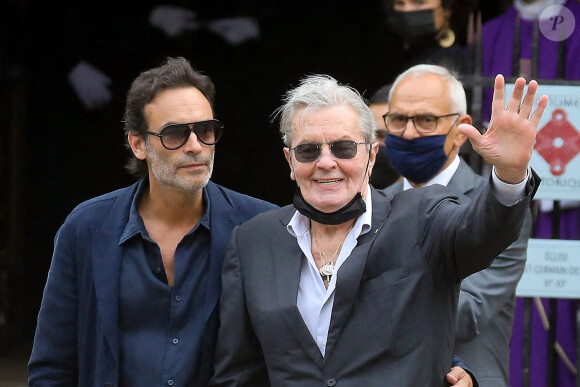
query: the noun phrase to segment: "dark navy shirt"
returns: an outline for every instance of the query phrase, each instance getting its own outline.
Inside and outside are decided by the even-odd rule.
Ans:
[[[206,321],[198,317],[203,306],[207,289],[207,279],[209,267],[210,242],[209,199],[205,188],[203,194],[205,210],[201,220],[178,244],[175,254],[173,287],[168,285],[159,247],[149,236],[138,210],[139,199],[147,184],[146,180],[140,184],[133,200],[128,221],[120,242],[124,249],[120,276],[119,309],[120,343],[120,386],[194,386],[201,361],[201,345]]]

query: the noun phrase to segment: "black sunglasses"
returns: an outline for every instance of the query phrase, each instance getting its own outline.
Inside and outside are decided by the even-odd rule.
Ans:
[[[349,159],[353,158],[357,155],[358,145],[365,144],[370,144],[367,142],[357,142],[349,140],[342,140],[338,141],[333,141],[322,143],[313,143],[301,144],[289,149],[289,150],[294,152],[296,160],[302,163],[307,163],[315,161],[320,157],[322,150],[322,144],[328,144],[331,152],[334,157],[338,159]]]
[[[171,124],[164,127],[159,133],[148,131],[145,133],[159,137],[163,146],[169,150],[175,150],[183,146],[188,140],[192,131],[193,131],[199,141],[206,145],[214,145],[220,138],[223,132],[224,126],[219,120],[215,119],[189,123]]]

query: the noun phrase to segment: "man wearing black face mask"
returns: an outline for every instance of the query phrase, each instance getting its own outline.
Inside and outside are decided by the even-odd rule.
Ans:
[[[457,41],[453,28],[458,28],[463,26],[451,26],[451,17],[454,10],[462,14],[456,20],[467,19],[467,15],[472,11],[473,5],[471,1],[454,2],[450,0],[385,0],[384,4],[387,14],[387,23],[391,32],[399,36],[402,47],[401,56],[399,60],[403,65],[402,69],[421,63],[431,63],[451,68],[460,73],[464,73],[468,68],[468,59]]]
[[[469,202],[449,193],[445,187],[411,190],[389,197],[367,184],[375,161],[378,144],[373,143],[376,128],[372,113],[358,93],[327,76],[310,76],[288,94],[280,112],[280,129],[285,145],[284,154],[297,187],[294,204],[258,216],[234,230],[223,267],[220,319],[214,376],[209,386],[396,386],[447,386],[444,376],[452,359],[455,321],[460,282],[469,275],[488,266],[496,255],[516,239],[535,188],[539,182],[528,166],[538,123],[547,104],[547,97],[540,98],[536,110],[532,112],[537,83],[531,81],[522,102],[526,81],[518,78],[507,112],[504,108],[503,76],[496,79],[492,133],[483,136],[470,125],[461,125],[457,130],[469,138],[480,155],[494,166],[492,179],[478,197]]]
[[[384,122],[383,115],[389,111],[388,102],[388,98],[391,85],[389,84],[383,86],[373,93],[369,101],[369,108],[373,113],[377,127],[375,141],[379,146],[375,162],[372,173],[370,177],[370,184],[375,188],[380,189],[384,189],[402,177],[394,170],[389,160],[385,151],[386,128]]]
[[[471,123],[471,117],[466,114],[466,97],[461,84],[443,67],[428,65],[418,65],[401,74],[394,83],[390,97],[390,111],[384,117],[388,132],[386,142],[387,152],[396,170],[404,176],[404,181],[396,183],[384,190],[390,196],[408,189],[436,184],[448,186],[455,194],[470,200],[486,188],[486,179],[474,173],[465,161],[458,156],[458,150],[467,138],[456,127],[462,123]],[[461,284],[455,339],[455,352],[473,368],[480,386],[509,387],[509,347],[515,308],[515,290],[525,268],[527,243],[531,232],[531,214],[528,209],[518,240],[497,256],[490,267],[466,278]]]

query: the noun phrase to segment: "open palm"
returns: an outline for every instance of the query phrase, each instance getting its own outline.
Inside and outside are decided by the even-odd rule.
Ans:
[[[489,127],[485,134],[481,135],[473,126],[466,124],[459,125],[458,130],[469,138],[475,151],[487,162],[495,166],[498,178],[507,183],[519,183],[524,179],[534,145],[538,124],[547,105],[548,97],[543,95],[538,102],[536,109],[532,112],[533,105],[538,85],[536,81],[530,81],[525,97],[523,96],[526,83],[525,79],[519,77],[515,82],[513,92],[506,109],[505,104],[504,79],[502,75],[498,75],[495,80],[492,108],[492,114]]]

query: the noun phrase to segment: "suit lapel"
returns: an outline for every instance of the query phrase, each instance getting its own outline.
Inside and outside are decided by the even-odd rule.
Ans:
[[[389,215],[391,207],[390,202],[383,194],[373,188],[371,191],[372,196],[373,208],[372,222],[370,231],[363,235],[359,236],[356,246],[348,258],[342,265],[337,274],[337,279],[334,302],[329,330],[328,334],[325,358],[328,358],[338,339],[339,335],[347,321],[349,315],[356,300],[357,295],[362,276],[369,253],[371,247],[380,229]]]
[[[118,305],[119,283],[122,253],[122,249],[119,245],[119,235],[113,235],[91,226],[91,240],[93,263],[93,270],[95,289],[98,307],[98,315],[101,322],[103,333],[110,348],[115,361],[118,365],[119,336],[118,321]]]
[[[281,219],[281,226],[278,231],[273,237],[271,245],[271,256],[275,279],[276,292],[281,313],[284,321],[295,338],[314,361],[320,366],[322,366],[323,360],[322,355],[303,320],[296,304],[301,271],[302,262],[304,258],[302,252],[295,238],[287,231],[286,226],[294,212],[293,208],[289,206],[290,217],[287,212]]]
[[[108,344],[115,363],[119,365],[119,348],[118,303],[120,274],[123,249],[119,244],[121,236],[126,226],[132,201],[139,185],[143,183],[142,179],[118,195],[112,207],[106,220],[98,227],[90,225],[90,238],[92,258],[92,265],[98,316],[94,316],[101,322],[103,334]]]
[[[458,168],[454,174],[449,182],[448,186],[464,194],[467,194],[473,190],[476,186],[475,180],[476,176],[475,172],[467,165],[463,159],[460,159],[460,164]]]

